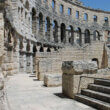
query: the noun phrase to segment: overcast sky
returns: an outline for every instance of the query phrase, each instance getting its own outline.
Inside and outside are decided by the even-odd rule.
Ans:
[[[106,11],[110,11],[110,0],[79,0],[81,1],[85,4],[84,5],[94,8],[98,9],[98,8]]]

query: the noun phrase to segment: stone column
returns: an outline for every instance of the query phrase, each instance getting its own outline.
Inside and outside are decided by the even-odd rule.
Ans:
[[[77,32],[74,32],[74,44],[77,44]]]
[[[82,36],[82,45],[86,44],[85,43],[85,35],[83,31]]]
[[[50,42],[54,42],[53,32],[53,28],[52,19],[50,19]]]
[[[30,53],[31,51],[30,60],[30,73],[33,73],[33,44],[30,44]]]
[[[13,69],[15,69],[15,73],[18,73],[19,71],[19,39],[15,39],[16,45],[13,55],[14,59],[14,64],[15,68]]]
[[[61,29],[59,25],[58,27],[58,42],[60,45],[61,41]]]
[[[26,72],[26,64],[27,66],[26,61],[26,42],[27,41],[23,42],[23,48],[24,46],[23,50],[24,54],[23,55],[23,72]]]
[[[65,33],[66,31],[66,37],[65,35],[66,39],[66,42],[65,42],[68,46],[69,44],[69,40],[68,29],[66,29]]]
[[[93,36],[94,38],[93,32],[91,32],[90,37],[90,43],[94,42],[93,41]],[[97,37],[96,40],[97,42]]]

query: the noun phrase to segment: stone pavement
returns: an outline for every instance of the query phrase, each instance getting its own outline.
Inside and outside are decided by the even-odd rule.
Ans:
[[[89,107],[81,103],[77,102],[72,99],[69,99],[63,96],[61,93],[62,92],[61,87],[54,87],[48,88],[43,86],[43,82],[42,81],[38,81],[35,77],[30,77],[30,75],[28,74],[16,74],[12,76],[8,76],[8,78],[6,84],[6,89],[8,102],[9,110],[96,110],[94,109]]]

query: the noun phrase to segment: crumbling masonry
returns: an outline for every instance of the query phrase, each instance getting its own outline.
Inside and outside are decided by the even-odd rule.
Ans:
[[[37,78],[40,80],[43,80],[45,74],[63,74],[61,69],[63,61],[72,61],[83,60],[83,61],[87,60],[96,61],[99,69],[109,67],[109,48],[108,50],[109,44],[108,42],[110,37],[109,35],[110,31],[110,12],[108,12],[96,9],[89,8],[84,6],[83,3],[77,0],[0,0],[0,56],[3,56],[0,61],[1,63],[2,72],[4,76],[11,75],[19,72],[26,73],[35,73]]]

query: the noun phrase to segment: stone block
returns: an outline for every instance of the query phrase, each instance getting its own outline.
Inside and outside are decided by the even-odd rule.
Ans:
[[[44,79],[44,85],[48,87],[52,87],[61,86],[62,84],[62,75],[60,74],[45,74]]]
[[[85,73],[96,73],[98,69],[97,63],[93,61],[65,61],[64,63],[63,61],[62,68],[63,73],[71,74],[75,74],[73,75],[77,74],[77,75]]]

